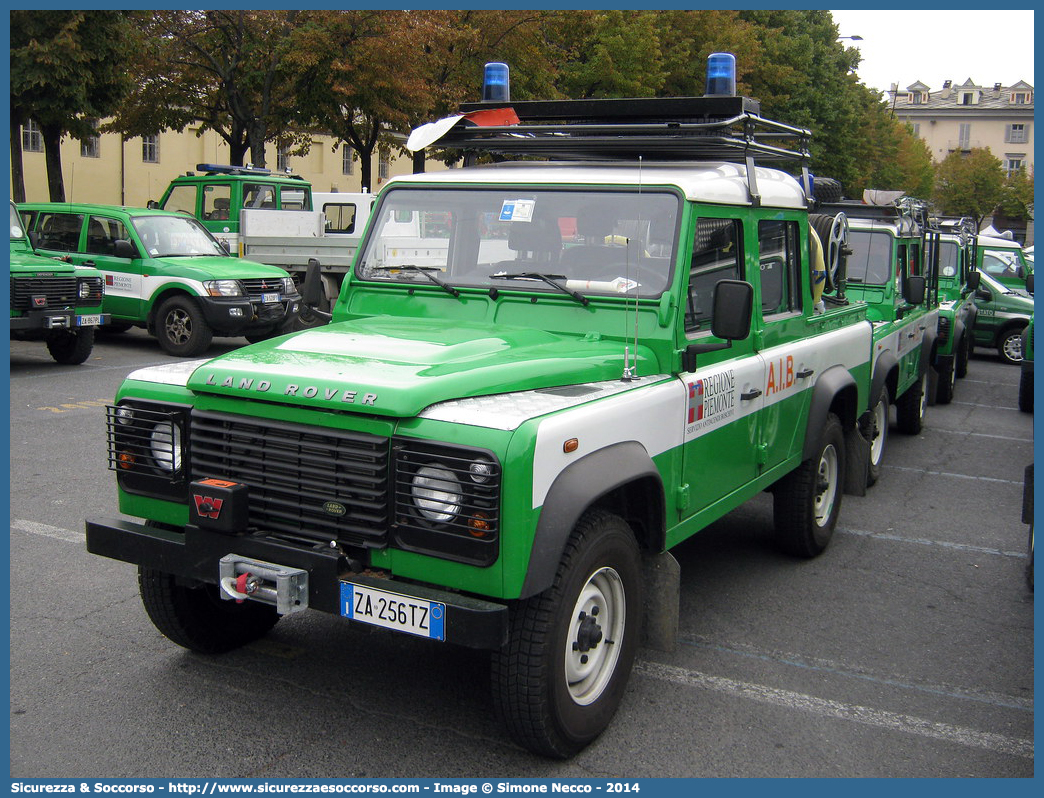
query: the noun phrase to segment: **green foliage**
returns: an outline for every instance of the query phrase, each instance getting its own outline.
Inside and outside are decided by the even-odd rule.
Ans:
[[[979,223],[996,208],[1002,198],[1005,175],[1000,161],[986,148],[975,148],[966,153],[959,151],[952,152],[937,166],[934,196],[935,202],[942,215],[973,216]]]
[[[1008,217],[1020,219],[1033,219],[1034,191],[1034,176],[1024,168],[1012,172],[1006,177],[1003,186],[999,205],[1003,214]]]

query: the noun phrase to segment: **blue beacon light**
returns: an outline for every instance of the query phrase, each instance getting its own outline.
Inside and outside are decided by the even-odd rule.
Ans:
[[[736,96],[736,60],[734,55],[730,53],[713,53],[708,56],[706,82],[706,96]]]
[[[492,102],[510,102],[509,68],[507,64],[499,62],[492,62],[485,64],[482,94],[482,100]]]

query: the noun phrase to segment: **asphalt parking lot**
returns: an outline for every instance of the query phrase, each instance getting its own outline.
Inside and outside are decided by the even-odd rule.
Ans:
[[[106,467],[104,408],[127,372],[171,360],[141,331],[100,337],[90,360],[80,367],[57,366],[39,343],[11,343],[11,633],[11,777],[301,777],[1031,777],[1033,773],[1033,595],[1025,585],[1027,527],[1020,522],[1023,470],[1033,457],[1033,416],[1017,411],[1018,371],[980,348],[950,405],[929,407],[923,433],[907,438],[891,430],[882,478],[865,497],[845,496],[837,533],[826,553],[812,561],[797,561],[776,553],[771,544],[771,500],[762,495],[674,550],[682,570],[681,640],[673,653],[642,649],[623,704],[608,732],[573,760],[551,763],[514,746],[492,716],[487,655],[356,626],[317,612],[284,618],[264,640],[212,659],[181,650],[153,629],[139,603],[134,567],[85,553],[83,518],[116,514],[115,480]],[[216,339],[211,356],[246,342]]]

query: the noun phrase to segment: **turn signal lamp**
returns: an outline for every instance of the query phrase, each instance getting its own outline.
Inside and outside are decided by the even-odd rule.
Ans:
[[[736,63],[735,56],[730,53],[713,53],[708,56],[706,83],[706,96],[736,96]]]
[[[482,94],[482,101],[510,103],[509,69],[507,64],[499,62],[493,62],[485,64]]]
[[[126,469],[130,469],[134,467],[135,462],[135,458],[133,454],[125,452],[119,454],[118,461],[121,468]]]
[[[475,513],[474,517],[468,519],[467,525],[472,536],[478,538],[482,538],[486,536],[490,529],[490,525],[488,520],[489,516],[485,513],[480,511]]]

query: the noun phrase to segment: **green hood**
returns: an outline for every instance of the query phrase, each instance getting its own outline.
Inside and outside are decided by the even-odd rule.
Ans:
[[[35,254],[28,245],[23,245],[16,240],[11,243],[10,260],[10,270],[13,275],[24,274],[50,273],[57,274],[68,274],[76,271],[75,267],[70,263]]]
[[[163,256],[142,261],[146,269],[160,264],[167,275],[199,281],[222,279],[281,278],[288,276],[285,270],[279,267],[233,257],[209,256],[186,257],[182,256]]]
[[[624,365],[624,343],[595,336],[568,336],[539,330],[474,323],[371,317],[327,326],[243,348],[207,362],[194,372],[187,386],[195,391],[345,411],[349,410],[398,417],[412,417],[431,404],[452,399],[620,378]],[[654,367],[650,352],[639,347],[638,374],[648,374]]]

